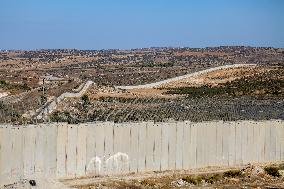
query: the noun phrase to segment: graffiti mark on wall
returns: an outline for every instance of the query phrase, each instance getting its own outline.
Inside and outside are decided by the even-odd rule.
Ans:
[[[92,175],[100,175],[110,173],[120,173],[127,172],[129,168],[129,156],[125,153],[119,152],[115,154],[106,159],[106,157],[105,156],[100,158],[101,157],[96,156],[90,160],[87,166],[87,174]]]
[[[101,171],[102,162],[100,158],[97,156],[95,156],[95,157],[91,159],[87,166],[87,173],[89,174],[93,174],[100,173]]]

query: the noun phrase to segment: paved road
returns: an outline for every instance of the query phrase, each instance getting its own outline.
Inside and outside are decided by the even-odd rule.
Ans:
[[[160,86],[160,85],[176,81],[184,79],[190,77],[196,76],[213,71],[217,70],[230,68],[245,67],[249,67],[256,66],[256,64],[234,64],[232,65],[227,65],[216,67],[211,68],[200,71],[199,71],[192,73],[181,76],[160,81],[152,83],[142,85],[130,86],[115,86],[115,88],[122,89],[133,89],[148,88],[152,88]]]

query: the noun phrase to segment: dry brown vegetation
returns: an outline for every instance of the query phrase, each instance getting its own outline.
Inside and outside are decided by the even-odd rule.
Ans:
[[[229,169],[218,167],[220,168],[207,168],[185,171],[172,171],[149,173],[144,173],[131,175],[127,175],[118,177],[112,176],[92,178],[87,178],[67,180],[62,182],[68,185],[80,189],[106,189],[113,188],[111,189],[125,188],[146,189],[155,188],[159,189],[176,188],[262,188],[284,188],[283,168],[283,164],[273,165],[253,165],[249,164],[241,168],[233,168]],[[268,170],[274,170],[272,171],[266,171]]]
[[[58,108],[59,114],[66,111],[78,121],[89,121],[110,119],[123,121],[152,119],[161,121],[173,118],[177,120],[191,119],[198,120],[200,116],[189,117],[192,111],[199,112],[207,119],[247,119],[267,119],[271,118],[282,119],[282,95],[281,83],[283,79],[284,49],[243,47],[217,47],[213,48],[151,48],[127,50],[93,50],[87,51],[72,49],[25,51],[0,51],[0,93],[10,95],[0,99],[2,108],[0,116],[1,122],[21,122],[21,118],[25,111],[34,111],[41,106],[47,100],[56,97],[65,92],[72,90],[88,80],[93,80],[97,84],[87,92],[90,103],[82,108],[80,99],[66,99]],[[119,85],[133,85],[144,84],[178,76],[213,67],[231,64],[257,64],[257,67],[249,69],[242,68],[217,71],[165,85],[163,89],[147,89],[117,90],[112,86]],[[243,81],[251,80],[255,77],[261,78],[263,74],[267,78],[262,82],[261,87],[257,88],[252,92],[248,91],[239,93],[234,92],[231,88],[251,83]],[[229,82],[233,82],[229,91],[240,99],[229,99],[232,95],[226,95],[225,99],[214,97],[218,99],[207,98],[207,93],[219,94],[228,93],[228,90],[220,90],[215,87],[225,86]],[[44,94],[41,82],[45,76],[59,77],[63,82],[54,81],[46,82]],[[268,101],[270,105],[265,114],[250,113],[248,117],[243,115],[242,111],[262,111]],[[204,97],[204,100],[187,98],[195,95],[189,95],[188,91],[181,88],[196,87],[189,93]],[[218,113],[209,114],[211,108],[218,108],[223,102],[225,109]],[[254,104],[250,110],[243,108],[242,104],[250,106],[249,101]],[[273,90],[262,84],[272,82]],[[232,117],[231,110],[240,114]],[[277,73],[277,83],[273,73]],[[173,87],[178,90],[168,92]],[[265,101],[257,100],[260,96]],[[206,85],[208,88],[198,88]],[[251,97],[240,98],[247,95]],[[260,103],[260,107],[255,106]]]

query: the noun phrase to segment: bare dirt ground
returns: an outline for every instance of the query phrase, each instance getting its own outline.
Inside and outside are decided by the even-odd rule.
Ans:
[[[255,164],[253,165],[249,164],[244,166],[227,168],[221,167],[209,167],[201,169],[182,171],[175,171],[155,172],[140,174],[135,174],[120,176],[110,176],[87,178],[74,179],[66,180],[62,180],[62,183],[72,188],[85,189],[92,189],[125,188],[141,189],[156,188],[222,188],[284,188],[284,181],[282,167],[282,163],[276,165],[266,164]],[[279,175],[274,176],[266,171],[268,167],[278,167]]]
[[[166,90],[154,89],[136,89],[122,90],[109,87],[101,87],[95,86],[88,90],[87,95],[88,95],[90,99],[97,99],[101,97],[117,97],[128,98],[147,97],[162,97],[166,98],[166,97],[170,98],[174,95],[168,95],[163,93],[167,91]]]

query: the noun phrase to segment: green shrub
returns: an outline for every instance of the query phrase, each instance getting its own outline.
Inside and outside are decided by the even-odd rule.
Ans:
[[[212,174],[208,175],[204,175],[192,176],[187,176],[182,178],[182,180],[188,182],[186,183],[190,183],[196,185],[200,184],[202,181],[203,180],[207,183],[213,184],[214,183],[220,179],[220,174]]]
[[[60,112],[58,111],[56,111],[52,113],[49,117],[52,122],[59,122],[60,120],[60,115],[59,117]]]
[[[225,177],[229,177],[232,178],[242,176],[242,172],[239,170],[230,170],[223,173],[224,178]]]
[[[4,80],[0,80],[0,85],[7,85],[7,82]]]
[[[279,167],[275,166],[268,166],[264,168],[265,172],[269,175],[273,176],[274,177],[280,177],[281,176],[279,171]]]
[[[284,170],[284,163],[281,163],[279,166],[279,170]]]
[[[191,176],[185,176],[187,177],[183,177],[182,180],[188,183],[196,185],[198,184],[198,182],[196,178]]]
[[[89,99],[88,95],[84,94],[81,98],[81,99],[83,102],[84,107],[85,105],[89,104]]]
[[[221,178],[220,174],[214,174],[207,176],[205,180],[206,182],[212,184],[219,180]]]

